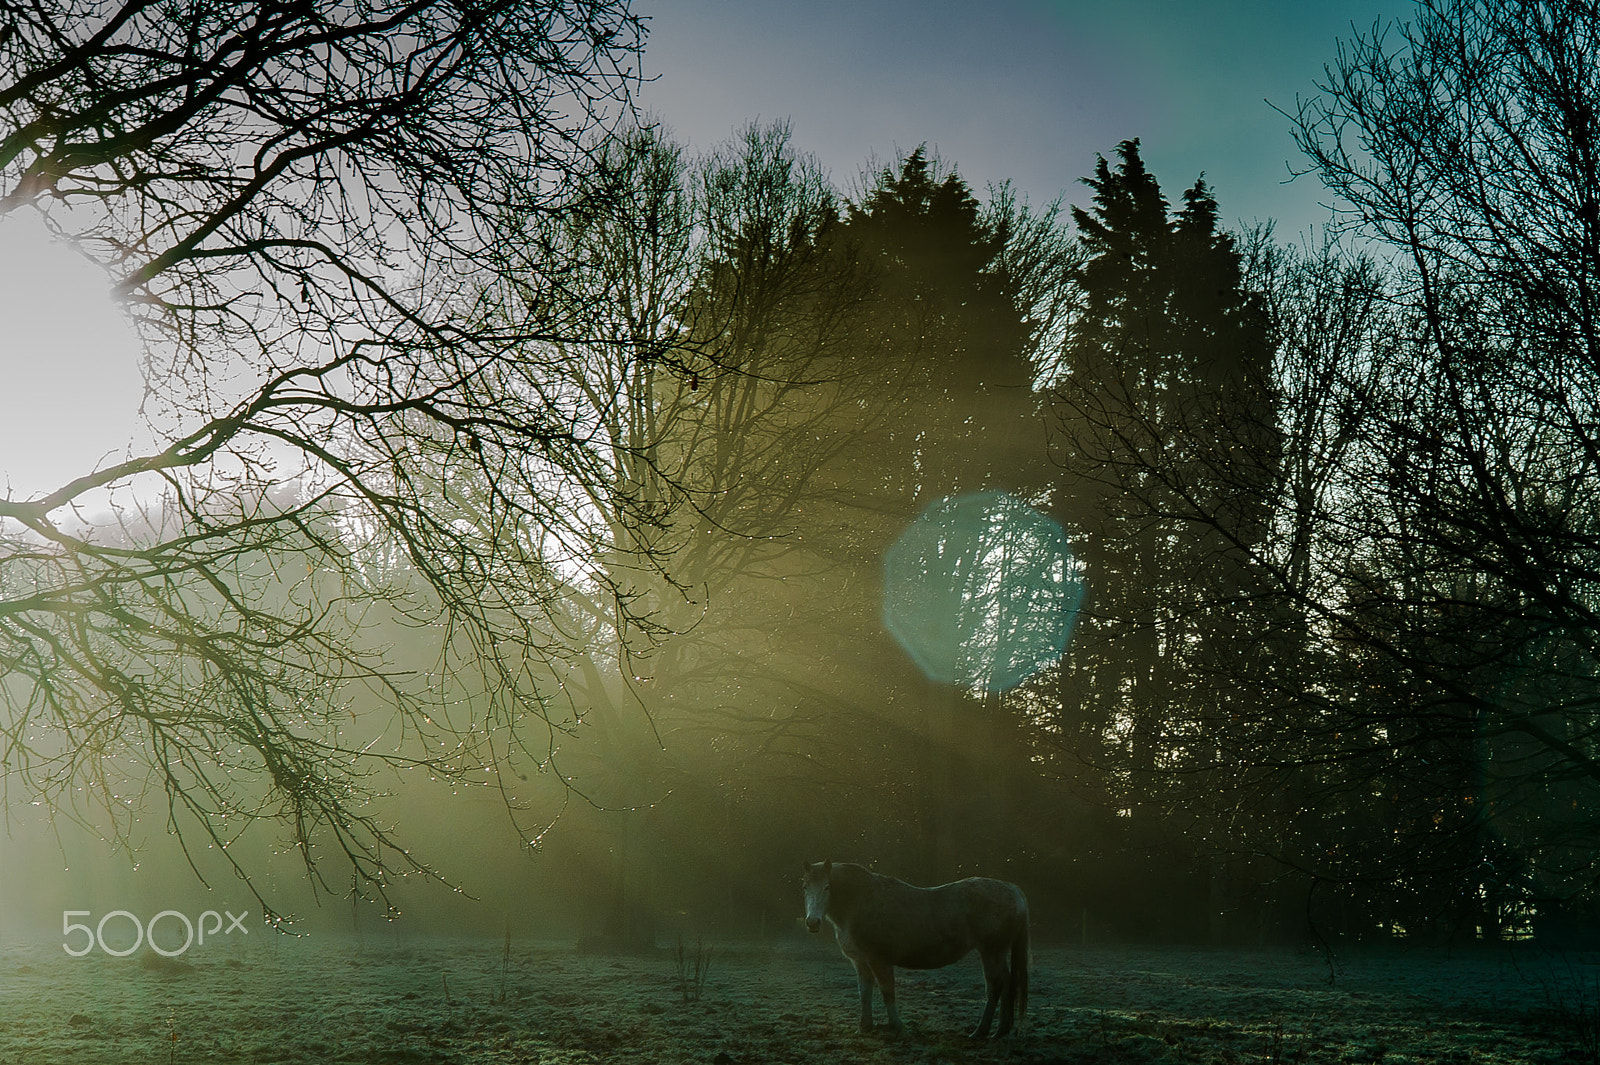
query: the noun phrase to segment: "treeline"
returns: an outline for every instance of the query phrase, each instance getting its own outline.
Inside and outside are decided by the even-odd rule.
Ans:
[[[1552,12],[1426,9],[1398,53],[1358,39],[1296,122],[1303,145],[1352,213],[1341,240],[1286,248],[1268,230],[1230,235],[1203,181],[1169,202],[1129,140],[1086,181],[1093,197],[1066,220],[995,189],[986,202],[920,150],[869,177],[859,197],[839,198],[794,149],[782,128],[750,130],[734,147],[659,184],[650,159],[683,157],[662,133],[638,130],[606,156],[605,190],[571,236],[611,250],[658,232],[656,196],[681,204],[683,269],[672,299],[618,332],[650,381],[633,416],[650,422],[630,447],[689,504],[652,531],[675,589],[638,587],[664,622],[659,641],[622,655],[628,677],[598,665],[580,700],[594,722],[631,702],[641,723],[595,744],[596,803],[634,808],[612,842],[616,935],[628,935],[629,899],[676,898],[705,921],[787,915],[787,872],[800,856],[862,859],[921,883],[983,871],[1020,880],[1039,899],[1040,923],[1061,934],[1245,942],[1337,935],[1437,940],[1566,937],[1594,920],[1600,417],[1599,261],[1595,125],[1550,119],[1530,138],[1527,115],[1584,115],[1594,23]],[[1088,592],[1061,663],[1006,693],[955,690],[926,680],[884,632],[879,611],[882,553],[929,501],[994,487],[1033,503],[1068,529]],[[1451,107],[1422,108],[1463,35],[1505,62],[1454,70]],[[642,245],[617,277],[643,277],[662,257]],[[584,299],[622,310],[645,304],[600,286]],[[1370,155],[1346,156],[1352,124],[1364,132]]]
[[[615,124],[639,27],[622,3],[563,4],[577,37],[510,5],[458,26],[448,6],[408,5],[339,30],[353,45],[327,56],[331,9],[242,15],[248,62],[191,60],[235,16],[200,3],[94,34],[54,10],[9,20],[3,206],[60,201],[54,222],[109,264],[153,342],[152,401],[167,403],[172,442],[28,500],[0,499],[0,780],[43,808],[135,846],[153,806],[207,876],[259,878],[262,853],[336,894],[395,901],[402,876],[437,882],[407,833],[444,837],[437,865],[500,876],[499,896],[534,908],[559,895],[603,941],[636,944],[672,927],[746,933],[790,924],[802,859],[858,859],[924,884],[983,871],[1024,885],[1042,931],[1071,937],[1259,942],[1332,935],[1440,939],[1571,938],[1596,919],[1597,639],[1600,635],[1600,22],[1592,2],[1437,2],[1399,30],[1350,42],[1290,124],[1343,215],[1338,236],[1299,246],[1227,229],[1203,180],[1170,200],[1131,140],[1108,149],[1080,207],[1031,206],[1003,187],[983,196],[921,149],[840,192],[780,127],[753,127],[701,158],[651,123]],[[885,551],[930,503],[1001,490],[1060,522],[1086,593],[1061,659],[1006,691],[930,681],[885,631],[880,595]],[[389,44],[403,21],[420,54],[470,57],[404,76]],[[346,104],[286,89],[284,69],[326,72]],[[62,518],[100,487],[113,490],[114,522]],[[502,865],[513,832],[487,809],[504,810],[535,863]]]

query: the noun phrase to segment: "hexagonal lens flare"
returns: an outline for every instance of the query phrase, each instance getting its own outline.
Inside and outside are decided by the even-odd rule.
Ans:
[[[883,616],[886,627],[931,679],[973,689],[1008,690],[1061,658],[1085,592],[1078,564],[1072,556],[1064,530],[1057,522],[1004,492],[987,492],[944,499],[927,507],[885,554]]]

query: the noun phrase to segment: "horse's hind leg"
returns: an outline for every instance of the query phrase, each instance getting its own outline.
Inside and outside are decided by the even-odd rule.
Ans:
[[[1009,972],[1003,951],[984,949],[981,954],[987,993],[985,1007],[978,1025],[968,1036],[974,1039],[987,1039],[1002,992],[1008,988]],[[998,1035],[1004,1036],[1011,1028],[1011,1001],[1008,996],[1006,1009],[1002,1011]]]
[[[871,1003],[874,978],[871,968],[864,959],[851,959],[857,972],[860,1007],[860,1030],[866,1032],[873,1028]]]
[[[1007,965],[1003,952],[998,963],[1003,973],[1003,989],[1000,1002],[1000,1017],[997,1037],[1004,1037],[1012,1030],[1017,1004],[1018,975],[1014,968]]]

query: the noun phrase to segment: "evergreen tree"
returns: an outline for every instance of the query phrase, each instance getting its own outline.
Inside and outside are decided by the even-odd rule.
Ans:
[[[1044,331],[1026,297],[1061,261],[1064,248],[1051,211],[1034,214],[1002,194],[983,206],[956,172],[944,170],[919,147],[894,168],[884,167],[841,225],[840,247],[874,278],[857,348],[884,388],[870,398],[876,420],[869,432],[841,423],[858,441],[834,468],[837,506],[814,509],[808,530],[827,579],[832,631],[851,636],[839,650],[850,664],[853,691],[873,694],[833,731],[872,752],[870,777],[884,764],[904,765],[875,806],[897,811],[898,828],[873,827],[872,849],[895,848],[911,877],[948,878],[962,871],[961,862],[1000,860],[992,827],[1013,800],[1005,791],[1019,774],[991,769],[1020,750],[1017,722],[996,696],[963,691],[926,678],[885,632],[880,611],[884,553],[920,510],[945,497],[996,488],[1035,499],[1048,483],[1044,430],[1034,392],[1036,340]]]
[[[988,216],[956,171],[940,175],[937,163],[920,147],[902,161],[898,173],[886,167],[845,221],[843,238],[877,278],[868,351],[897,367],[902,393],[897,424],[888,425],[883,443],[899,457],[882,468],[909,475],[910,481],[896,485],[879,480],[874,487],[919,507],[950,494],[996,486],[1025,494],[1039,487],[1042,429],[1035,416],[1033,382],[1035,371],[1027,308],[1020,306],[1004,254],[1011,232],[999,216]]]
[[[1196,811],[1182,780],[1162,770],[1210,766],[1235,741],[1224,733],[1250,688],[1236,683],[1242,663],[1261,652],[1250,650],[1256,598],[1248,559],[1268,530],[1264,488],[1276,465],[1275,407],[1266,319],[1243,283],[1242,256],[1233,238],[1219,229],[1217,203],[1201,179],[1174,212],[1142,160],[1135,140],[1119,144],[1115,169],[1102,157],[1087,184],[1094,191],[1093,208],[1072,210],[1087,258],[1075,276],[1083,303],[1068,333],[1052,392],[1061,431],[1060,476],[1054,502],[1063,524],[1075,531],[1088,587],[1083,617],[1062,670],[1056,740],[1091,763],[1083,784],[1099,792],[1110,820],[1104,828],[1118,853],[1150,866],[1126,871],[1126,882],[1150,883],[1174,810]]]

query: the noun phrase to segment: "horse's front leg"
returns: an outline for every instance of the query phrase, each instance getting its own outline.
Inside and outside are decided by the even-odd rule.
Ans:
[[[872,1030],[873,1026],[871,1001],[874,978],[871,968],[865,960],[852,958],[857,973],[860,1008],[860,1031],[865,1032]]]
[[[889,1028],[896,1032],[904,1032],[904,1026],[897,1009],[895,995],[894,972],[893,965],[886,962],[875,961],[871,963],[871,971],[877,982],[881,991],[885,1006]]]

